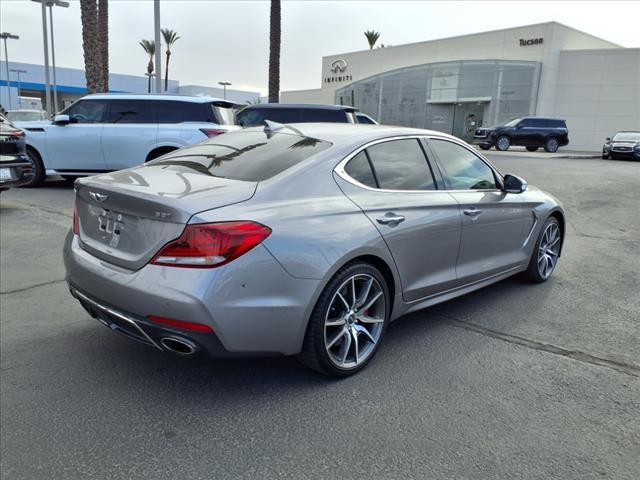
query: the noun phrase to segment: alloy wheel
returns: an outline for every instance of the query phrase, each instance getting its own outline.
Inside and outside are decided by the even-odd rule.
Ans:
[[[560,243],[561,237],[559,228],[557,223],[550,223],[547,227],[543,234],[539,245],[537,261],[538,271],[540,275],[543,279],[547,279],[552,274],[556,267],[560,249]]]
[[[558,141],[554,138],[547,140],[546,149],[547,151],[553,153],[557,151],[559,146]]]
[[[324,332],[324,345],[330,361],[336,366],[343,369],[352,369],[365,362],[374,351],[382,333],[386,316],[387,304],[384,291],[379,282],[372,276],[368,274],[356,274],[344,281],[333,296],[325,317]]]
[[[510,141],[509,138],[505,136],[502,136],[498,138],[497,144],[497,148],[502,151],[507,151],[510,145]]]

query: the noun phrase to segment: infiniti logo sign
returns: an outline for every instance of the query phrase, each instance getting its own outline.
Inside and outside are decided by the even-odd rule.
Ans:
[[[331,63],[330,70],[334,73],[341,73],[345,72],[347,67],[347,63],[345,60],[341,59],[337,59]]]

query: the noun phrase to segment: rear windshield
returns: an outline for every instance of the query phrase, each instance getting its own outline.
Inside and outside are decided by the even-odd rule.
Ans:
[[[239,131],[219,135],[209,141],[190,147],[181,149],[172,154],[160,158],[146,165],[162,166],[176,170],[195,171],[207,175],[244,181],[263,181],[280,173],[330,146],[329,142],[307,137],[285,133],[267,134],[261,131]]]
[[[264,125],[264,121],[268,120],[282,124],[295,123],[325,122],[344,123],[348,122],[346,114],[343,110],[339,110],[315,108],[308,109],[304,108],[288,108],[249,108],[239,112],[236,116],[239,124],[246,127]]]

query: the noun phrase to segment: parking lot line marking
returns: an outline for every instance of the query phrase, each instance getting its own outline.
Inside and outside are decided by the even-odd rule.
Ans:
[[[0,295],[12,294],[17,293],[23,292],[31,289],[34,288],[45,286],[58,283],[63,282],[66,280],[64,279],[56,279],[58,280],[53,280],[37,284],[27,286],[12,290],[4,291],[0,292]]]
[[[603,366],[634,377],[640,377],[640,366],[633,364],[618,361],[595,356],[584,352],[567,349],[553,345],[535,341],[506,333],[492,330],[482,326],[441,314],[431,314],[442,319],[442,321],[455,327],[475,332],[483,335],[510,343],[572,359],[577,361],[594,365]]]

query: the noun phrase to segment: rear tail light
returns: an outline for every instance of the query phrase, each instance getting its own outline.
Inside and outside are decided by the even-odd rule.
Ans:
[[[273,230],[256,222],[244,221],[236,221],[234,222],[227,222],[203,224],[190,224],[186,226],[181,236],[163,247],[160,251],[152,260],[152,264],[178,267],[199,268],[211,268],[220,266],[230,262],[252,249],[266,239]]]
[[[200,129],[200,131],[206,135],[208,137],[213,137],[221,134],[226,133],[226,131],[221,129]]]
[[[157,316],[152,315],[148,315],[147,318],[152,322],[176,328],[190,331],[206,333],[213,333],[213,329],[209,325],[193,322],[173,319]]]
[[[77,199],[74,203],[73,214],[73,221],[72,228],[74,236],[79,234],[79,223],[77,207]]]

